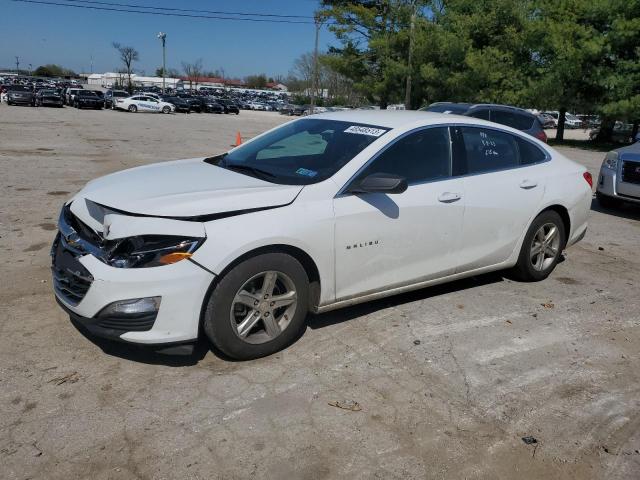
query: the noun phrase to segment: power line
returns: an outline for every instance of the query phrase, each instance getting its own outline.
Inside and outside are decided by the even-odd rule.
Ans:
[[[307,15],[289,15],[262,13],[237,12],[219,11],[196,9],[189,9],[166,7],[160,7],[136,4],[120,3],[100,1],[90,0],[64,0],[65,2],[72,3],[94,4],[101,5],[105,5],[113,7],[123,7],[140,9],[144,9],[164,11],[201,13],[220,15],[233,15],[238,16],[261,17],[290,18],[296,18],[312,20],[315,17]]]
[[[260,18],[242,18],[219,15],[206,15],[170,12],[135,10],[128,8],[87,5],[81,5],[41,0],[12,0],[10,1],[21,3],[37,4],[82,9],[119,12],[124,13],[134,13],[159,16],[195,18],[204,19],[226,20],[271,23],[304,24],[314,24],[313,21]]]

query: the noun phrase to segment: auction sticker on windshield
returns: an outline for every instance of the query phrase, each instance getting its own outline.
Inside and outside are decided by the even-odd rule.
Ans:
[[[379,137],[385,133],[386,133],[386,130],[382,129],[375,128],[362,126],[355,126],[355,125],[347,128],[344,132],[347,133],[351,133]]]

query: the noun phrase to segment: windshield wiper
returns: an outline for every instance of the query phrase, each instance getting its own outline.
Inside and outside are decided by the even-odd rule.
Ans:
[[[277,178],[277,176],[270,172],[261,169],[256,167],[246,165],[234,164],[230,164],[226,163],[223,165],[218,165],[224,168],[242,173],[247,173],[255,177],[264,179],[264,177],[272,179]]]

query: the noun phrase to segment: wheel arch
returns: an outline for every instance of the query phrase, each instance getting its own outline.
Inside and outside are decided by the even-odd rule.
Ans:
[[[200,317],[200,328],[202,328],[205,313],[210,296],[213,291],[222,278],[237,265],[249,259],[262,254],[271,253],[284,253],[289,255],[298,260],[306,272],[309,279],[309,310],[313,312],[318,305],[320,300],[321,286],[320,274],[316,263],[310,255],[301,248],[286,244],[271,244],[252,249],[244,253],[229,263],[224,268],[212,281],[202,302]]]
[[[565,235],[563,248],[565,247],[571,235],[571,220],[568,209],[562,205],[558,204],[553,204],[548,206],[539,212],[534,218],[537,218],[541,214],[547,211],[553,211],[557,213],[561,217],[565,231]]]

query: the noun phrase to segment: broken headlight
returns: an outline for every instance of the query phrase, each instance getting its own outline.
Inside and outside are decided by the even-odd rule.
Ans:
[[[107,261],[109,265],[118,268],[146,268],[172,264],[191,257],[196,250],[204,243],[205,239],[188,237],[157,235],[142,235],[123,239],[117,242],[114,248],[110,250]]]

